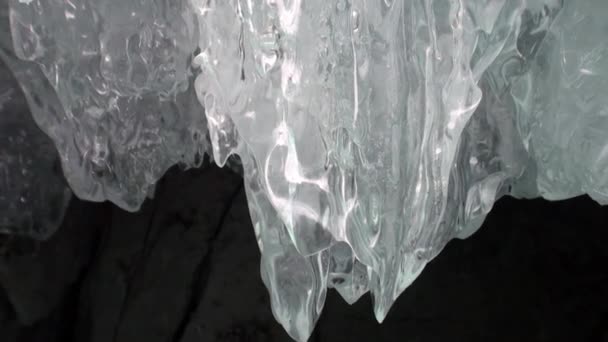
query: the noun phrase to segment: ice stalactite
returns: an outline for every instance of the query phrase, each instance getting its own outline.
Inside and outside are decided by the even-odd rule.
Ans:
[[[472,1],[442,0],[387,1],[341,0],[172,1],[10,0],[11,31],[16,55],[25,63],[36,64],[45,87],[30,87],[32,94],[48,92],[52,110],[33,111],[36,121],[57,145],[68,182],[78,197],[94,200],[110,200],[128,210],[136,210],[159,177],[174,163],[196,167],[205,151],[221,166],[233,154],[241,158],[250,210],[262,256],[262,277],[270,292],[274,315],[295,340],[307,340],[322,310],[327,288],[335,288],[350,304],[369,291],[373,298],[376,317],[382,322],[394,301],[453,237],[467,237],[478,229],[495,201],[503,195],[560,199],[586,193],[602,204],[608,204],[608,96],[608,42],[604,37],[608,4],[602,0],[567,2],[559,0],[494,0]]]

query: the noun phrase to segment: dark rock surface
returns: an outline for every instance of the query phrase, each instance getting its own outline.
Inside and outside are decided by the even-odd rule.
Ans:
[[[259,253],[250,221],[241,178],[231,171],[208,165],[201,169],[185,171],[173,170],[159,183],[154,199],[148,200],[139,213],[126,213],[106,203],[85,203],[75,199],[71,202],[62,227],[49,241],[41,242],[3,236],[0,241],[0,342],[106,342],[291,341],[272,317],[268,295],[259,275]],[[451,242],[399,299],[382,326],[373,319],[370,297],[366,296],[353,306],[346,305],[337,294],[330,290],[325,310],[310,341],[608,341],[608,207],[600,207],[585,196],[564,202],[500,200],[480,231],[467,240]]]

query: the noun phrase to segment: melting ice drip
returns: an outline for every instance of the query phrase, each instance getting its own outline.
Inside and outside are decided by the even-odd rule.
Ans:
[[[323,307],[327,288],[334,288],[351,304],[369,290],[373,298],[376,317],[382,322],[393,302],[452,238],[469,236],[478,228],[498,197],[505,195],[562,199],[586,193],[602,204],[608,203],[608,60],[605,18],[608,13],[606,0],[569,1],[553,0],[224,0],[26,0],[10,0],[10,21],[15,56],[4,52],[8,65],[35,70],[45,78],[20,78],[29,99],[44,99],[32,115],[56,144],[69,185],[79,197],[96,201],[108,199],[128,210],[137,210],[155,183],[173,163],[197,166],[206,151],[222,166],[230,155],[240,155],[250,210],[262,256],[262,278],[271,293],[273,314],[295,340],[306,341]]]

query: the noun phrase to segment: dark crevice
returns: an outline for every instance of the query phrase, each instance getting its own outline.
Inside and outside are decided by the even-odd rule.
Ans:
[[[185,312],[177,327],[176,331],[172,340],[174,342],[180,342],[183,338],[189,323],[196,311],[205,293],[211,271],[212,257],[215,247],[214,243],[218,238],[237,197],[244,189],[242,180],[238,187],[230,196],[226,206],[222,212],[218,225],[209,240],[209,250],[201,259],[196,266],[190,290],[188,304]]]
[[[77,320],[73,321],[81,323],[74,327],[72,335],[72,342],[83,342],[78,338],[85,335],[90,339],[92,319],[91,305],[84,305],[85,299],[90,300],[89,296],[93,295],[87,292],[91,290],[88,284],[89,278],[95,271],[100,264],[101,256],[108,247],[108,243],[112,228],[112,206],[106,203],[104,206],[104,218],[110,217],[99,230],[96,235],[96,241],[93,249],[92,257],[89,263],[83,270],[83,278],[77,291],[75,296],[79,296],[78,303],[79,306]]]
[[[17,321],[17,314],[15,310],[14,306],[11,302],[8,293],[0,282],[0,315],[3,315],[4,317],[0,316],[0,324],[3,324],[4,322]]]
[[[107,236],[111,228],[109,220],[100,227],[96,227],[92,241],[92,246],[90,254],[86,262],[80,271],[74,284],[70,286],[71,290],[67,293],[73,294],[74,299],[73,301],[75,306],[72,311],[73,317],[68,321],[78,322],[83,310],[88,310],[91,308],[84,305],[83,300],[87,294],[85,289],[87,289],[86,283],[89,276],[95,268],[94,266],[100,258],[107,243]],[[71,336],[71,342],[82,342],[78,336],[82,333],[89,337],[91,317],[86,321],[88,326],[84,327],[80,325],[74,327]],[[109,204],[105,203],[103,209],[104,212],[108,213],[111,209]],[[90,316],[90,312],[86,311],[87,316]],[[81,329],[86,329],[83,333]],[[102,217],[108,217],[106,214]]]
[[[317,324],[314,329],[309,342],[320,342],[321,340],[321,333],[319,328],[317,328],[320,318],[317,322]]]
[[[145,264],[149,250],[147,247],[154,228],[154,224],[158,211],[158,205],[159,199],[157,198],[151,201],[150,215],[143,241],[142,250],[137,257],[132,266],[127,269],[126,289],[114,330],[112,341],[117,342],[119,331],[123,321],[126,312],[129,306],[129,302],[133,294],[133,285],[138,270]],[[166,182],[166,178],[161,178],[157,185],[159,189],[162,189],[165,182]],[[114,229],[113,225],[110,229]]]

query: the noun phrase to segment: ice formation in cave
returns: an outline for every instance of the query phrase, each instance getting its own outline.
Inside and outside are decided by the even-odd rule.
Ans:
[[[191,80],[193,75],[189,67],[195,46],[195,18],[185,1],[84,1],[46,0],[42,1],[10,1],[10,20],[15,53],[21,60],[36,63],[46,79],[28,87],[42,98],[53,91],[55,101],[39,112],[34,112],[37,121],[54,141],[61,156],[66,178],[77,197],[95,201],[110,200],[126,210],[137,210],[156,182],[169,167],[177,163],[195,166],[199,165],[207,145],[205,115],[196,98]]]
[[[71,193],[62,175],[58,155],[51,140],[42,132],[26,109],[25,98],[13,75],[25,76],[26,69],[20,68],[16,65],[12,65],[12,72],[2,60],[7,58],[0,59],[0,233],[27,236],[37,239],[46,239],[54,233],[60,224]],[[8,21],[0,22],[0,58],[10,47],[2,44],[10,41]]]
[[[240,155],[251,215],[262,254],[262,277],[271,294],[274,315],[296,341],[307,340],[322,309],[327,288],[335,288],[350,304],[369,291],[373,298],[376,317],[382,322],[393,302],[452,238],[470,236],[479,226],[497,198],[504,195],[561,199],[586,193],[602,204],[608,204],[608,78],[607,2],[603,0],[572,1],[554,0],[179,0],[10,0],[10,23],[15,57],[9,64],[25,63],[32,76],[20,79],[37,123],[55,142],[67,180],[77,196],[91,200],[109,200],[126,209],[136,210],[168,167],[177,163],[196,167],[206,151],[222,166],[230,155]]]

